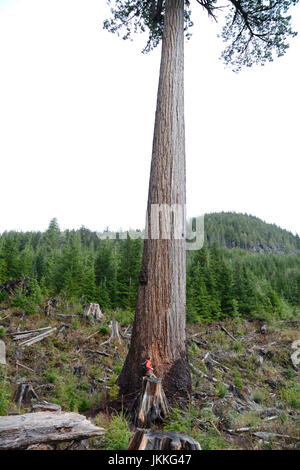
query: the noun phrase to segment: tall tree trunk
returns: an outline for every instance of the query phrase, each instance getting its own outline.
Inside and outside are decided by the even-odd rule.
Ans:
[[[124,366],[118,379],[121,394],[126,395],[141,388],[142,378],[140,364],[149,353],[151,358],[155,375],[162,378],[164,390],[169,397],[175,393],[184,393],[191,390],[191,380],[186,351],[185,338],[186,268],[185,237],[186,172],[185,165],[184,90],[184,0],[166,0],[165,18],[160,72],[148,199],[146,229],[149,238],[145,238],[136,310],[130,347]],[[178,213],[171,217],[170,237],[166,234],[168,218],[161,213],[159,220],[159,236],[155,222],[155,209],[162,204],[166,208],[177,207]]]

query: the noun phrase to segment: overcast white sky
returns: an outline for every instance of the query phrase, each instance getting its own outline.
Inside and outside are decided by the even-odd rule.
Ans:
[[[105,0],[0,0],[0,187],[1,197],[0,230],[45,230],[51,218],[56,217],[62,229],[84,226],[94,230],[144,227],[160,55],[160,48],[149,55],[140,54],[144,42],[140,36],[133,42],[125,42],[101,28],[108,11]],[[218,211],[246,212],[300,234],[299,199],[299,182],[300,37],[293,39],[286,56],[263,67],[255,67],[236,74],[225,68],[219,58],[223,45],[217,35],[221,27],[211,22],[198,4],[192,1],[195,25],[192,39],[186,45],[186,125],[188,214],[195,215]],[[299,7],[292,9],[294,29],[300,31]]]

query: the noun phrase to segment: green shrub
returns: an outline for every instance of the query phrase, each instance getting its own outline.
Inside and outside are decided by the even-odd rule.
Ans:
[[[204,405],[200,412],[200,417],[203,422],[208,422],[212,423],[213,422],[217,419],[212,410],[212,406],[209,404],[205,404],[207,405]]]
[[[284,387],[281,392],[282,399],[286,401],[291,407],[292,408],[296,409],[300,409],[300,388],[294,382],[290,382],[292,383],[287,387]]]
[[[261,404],[264,400],[264,394],[262,392],[258,391],[254,391],[253,395],[252,397],[254,402],[258,404]]]
[[[118,397],[119,393],[119,386],[118,386],[115,384],[114,384],[109,391],[109,394],[110,400],[114,400]]]
[[[57,378],[57,376],[55,372],[54,371],[50,371],[45,373],[45,377],[46,381],[52,384],[54,384],[56,382]]]
[[[284,374],[285,378],[289,380],[293,379],[295,377],[295,373],[291,366],[289,366],[286,370],[285,368]]]
[[[10,400],[11,394],[8,382],[7,383],[6,375],[0,372],[0,415],[7,415],[9,407]]]
[[[215,393],[216,391],[216,396],[219,398],[223,398],[225,397],[227,393],[227,389],[224,384],[220,383],[219,383],[216,388]]]
[[[114,373],[118,375],[119,375],[122,369],[123,365],[122,361],[118,360],[117,360],[113,370],[114,370]]]
[[[198,410],[191,408],[188,410],[182,410],[178,408],[174,408],[170,414],[169,418],[167,420],[164,425],[164,431],[182,432],[187,434],[192,435],[192,427],[195,419],[198,415]]]
[[[242,346],[241,343],[237,342],[234,342],[233,348],[235,352],[240,352],[242,350]]]
[[[134,319],[134,312],[129,310],[120,310],[118,309],[113,316],[114,316],[114,319],[119,322],[121,326],[125,327],[130,325],[133,323]]]
[[[125,418],[122,412],[120,415],[116,415],[112,417],[106,430],[105,439],[105,448],[108,450],[125,450],[128,446],[131,437],[131,433],[129,429],[128,423]]]
[[[81,412],[87,411],[91,407],[91,403],[88,399],[87,396],[82,396],[82,397],[79,401],[77,407],[78,407],[78,411]]]
[[[6,328],[2,326],[0,326],[0,337],[4,337],[6,334]]]
[[[55,403],[59,404],[63,410],[68,411],[77,411],[81,412],[86,411],[91,408],[91,402],[86,391],[88,386],[85,382],[80,383],[78,377],[74,376],[74,374],[67,372],[63,371],[61,376],[56,375],[54,371],[49,371],[45,376],[47,380],[54,384],[52,391],[51,400]]]
[[[110,333],[110,331],[109,327],[104,325],[105,326],[101,326],[99,329],[99,333],[104,336]]]
[[[200,444],[202,450],[221,450],[226,449],[230,446],[228,442],[214,429],[209,429],[207,432],[203,433],[199,433],[194,437]]]
[[[243,382],[239,371],[236,369],[234,372],[234,385],[238,388],[242,388],[243,386]]]
[[[14,295],[13,301],[13,305],[21,308],[28,314],[32,314],[36,313],[37,307],[42,303],[42,297],[41,290],[38,283],[36,279],[31,279],[28,283],[28,288],[21,288],[17,289]]]
[[[72,327],[74,330],[78,330],[80,328],[81,324],[79,318],[74,318],[72,322]]]

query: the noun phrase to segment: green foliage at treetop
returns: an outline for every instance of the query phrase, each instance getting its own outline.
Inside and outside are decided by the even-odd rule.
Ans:
[[[244,214],[223,213],[205,215],[205,246],[200,250],[187,252],[187,317],[190,322],[240,316],[247,318],[277,318],[291,315],[296,308],[300,306],[300,254],[299,237],[277,227],[263,222],[259,219]],[[120,308],[132,313],[135,308],[143,243],[142,239],[100,239],[97,233],[91,231],[84,227],[78,230],[70,230],[60,231],[57,221],[53,219],[45,232],[4,232],[0,237],[0,283],[23,276],[30,277],[29,288],[26,294],[20,290],[15,293],[14,304],[22,308],[29,313],[33,313],[42,300],[51,297],[58,297],[72,301],[81,306],[88,302],[98,302],[103,310]]]
[[[275,55],[282,56],[289,46],[287,40],[289,36],[293,37],[297,34],[291,28],[291,17],[288,13],[290,7],[297,4],[298,0],[230,0],[226,3],[215,0],[184,0],[185,10],[185,36],[190,39],[193,24],[191,6],[202,7],[210,17],[217,21],[221,16],[225,21],[220,35],[227,45],[222,56],[226,64],[231,64],[236,72],[243,66],[250,66],[256,63],[263,65],[266,61],[272,61]],[[111,18],[104,20],[104,28],[113,33],[117,33],[124,39],[131,39],[134,33],[148,33],[148,40],[143,52],[148,52],[158,45],[162,38],[165,13],[165,0],[106,0],[111,9]],[[199,14],[195,8],[195,14]]]

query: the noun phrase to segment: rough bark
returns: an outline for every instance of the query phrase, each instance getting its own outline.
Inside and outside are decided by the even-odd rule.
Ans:
[[[156,423],[162,423],[169,415],[168,403],[165,396],[161,383],[161,379],[144,377],[143,382],[142,391],[138,396],[130,413],[135,425],[140,428],[151,428],[152,425]]]
[[[149,430],[142,429],[138,429],[135,433],[127,449],[128,450],[197,450],[201,450],[200,444],[195,440],[184,434],[173,432],[160,432],[162,431],[152,432]]]
[[[155,124],[147,211],[146,230],[147,235],[145,239],[139,285],[137,304],[130,349],[118,381],[121,393],[125,395],[140,389],[142,378],[139,365],[150,353],[155,375],[161,377],[164,389],[167,396],[189,392],[191,388],[191,378],[186,354],[185,335],[186,267],[185,238],[185,216],[186,188],[184,110],[184,0],[166,0],[165,19]],[[176,224],[173,217],[171,224],[171,235],[168,240],[167,218],[160,216],[159,235],[155,234],[155,226],[151,217],[153,206],[158,204],[170,207],[177,205],[181,211],[179,215],[180,222]],[[178,238],[178,225],[180,229],[180,238]]]
[[[0,450],[19,449],[25,449],[34,444],[61,442],[84,439],[95,436],[102,436],[104,433],[104,429],[95,426],[83,416],[76,413],[70,413],[64,412],[60,413],[46,412],[38,412],[14,416],[0,416]]]

